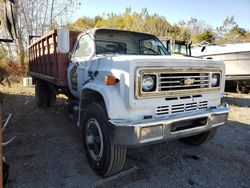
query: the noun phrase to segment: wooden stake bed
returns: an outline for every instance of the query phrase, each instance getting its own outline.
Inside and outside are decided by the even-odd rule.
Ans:
[[[29,72],[31,76],[37,78],[45,80],[54,84],[58,86],[67,86],[67,69],[69,62],[68,53],[59,53],[57,43],[57,30],[53,30],[34,41],[29,47]],[[80,32],[70,31],[70,50],[72,50],[75,41]]]

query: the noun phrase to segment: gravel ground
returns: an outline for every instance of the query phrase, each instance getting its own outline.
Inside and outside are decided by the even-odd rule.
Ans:
[[[8,128],[4,134],[4,140],[17,136],[14,142],[4,149],[5,156],[10,166],[10,176],[6,187],[14,188],[19,187],[31,188],[60,187],[169,187],[250,187],[250,108],[244,107],[231,106],[228,124],[219,128],[215,137],[212,141],[199,147],[193,147],[187,146],[178,141],[172,141],[159,144],[138,149],[132,149],[128,150],[127,161],[123,172],[115,176],[103,179],[95,175],[89,167],[81,141],[81,131],[72,125],[71,122],[62,116],[60,102],[55,107],[47,109],[38,109],[35,104],[34,97],[34,88],[24,88],[15,84],[12,88],[6,88],[0,87],[0,90],[5,94],[4,105],[4,116],[6,117],[8,113],[13,113],[13,118]],[[227,101],[234,97],[237,101],[237,97],[227,95]],[[245,99],[249,105],[250,97],[249,100]],[[58,100],[62,101],[65,99],[61,98]]]

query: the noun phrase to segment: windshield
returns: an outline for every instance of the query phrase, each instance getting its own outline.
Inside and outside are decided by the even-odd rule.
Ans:
[[[96,54],[118,54],[139,55],[169,55],[168,51],[166,49],[159,40],[159,39],[155,37],[152,35],[140,33],[125,31],[111,30],[107,30],[103,29],[105,30],[97,30],[96,33],[95,37],[96,45]]]

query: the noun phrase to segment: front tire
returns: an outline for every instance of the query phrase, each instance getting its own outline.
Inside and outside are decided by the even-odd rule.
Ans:
[[[89,161],[91,167],[94,171],[97,174],[104,177],[110,176],[115,174],[122,170],[126,160],[126,148],[112,145],[110,143],[108,131],[108,120],[106,111],[102,104],[98,103],[92,103],[86,110],[83,122],[83,140],[86,154]]]
[[[217,131],[217,128],[214,128],[210,130],[200,134],[188,137],[182,138],[180,139],[183,143],[194,146],[198,146],[203,144],[211,140],[215,135]]]

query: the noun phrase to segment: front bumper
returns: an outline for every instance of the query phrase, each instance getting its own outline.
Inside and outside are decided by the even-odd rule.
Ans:
[[[186,113],[181,115],[164,118],[154,119],[148,119],[137,121],[129,121],[110,120],[109,132],[110,140],[111,144],[116,145],[130,147],[135,147],[161,142],[166,140],[170,140],[177,139],[194,135],[204,132],[224,124],[227,120],[229,110],[230,110],[229,106],[226,104],[219,107],[209,109],[205,111],[192,113]]]
[[[226,75],[226,81],[250,81],[250,75]]]

